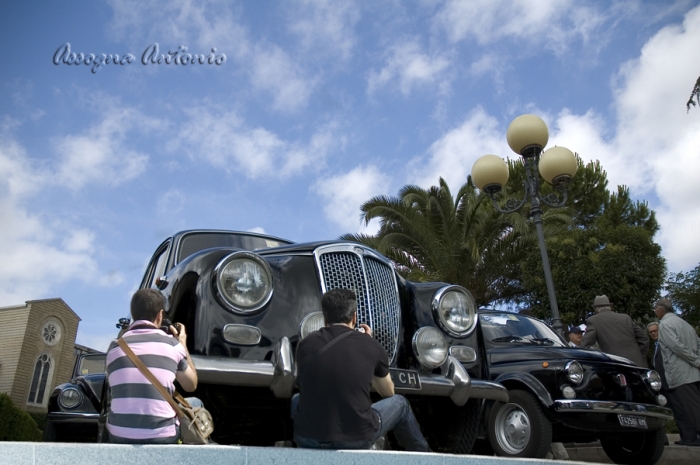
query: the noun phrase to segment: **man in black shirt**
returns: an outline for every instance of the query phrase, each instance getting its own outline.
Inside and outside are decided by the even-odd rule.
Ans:
[[[310,334],[300,342],[297,351],[297,382],[301,392],[292,399],[292,414],[295,426],[294,439],[299,447],[330,449],[367,449],[384,434],[392,430],[400,445],[407,450],[418,451],[430,451],[408,402],[403,396],[394,395],[394,386],[389,373],[388,356],[385,350],[372,336],[372,328],[362,323],[358,331],[354,331],[357,319],[357,304],[354,290],[336,289],[327,292],[322,298],[322,308],[326,326]],[[373,404],[370,397],[370,385],[385,399]]]

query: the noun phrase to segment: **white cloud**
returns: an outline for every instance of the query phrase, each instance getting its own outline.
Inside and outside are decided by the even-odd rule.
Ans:
[[[457,42],[471,37],[482,45],[487,44],[503,39],[510,39],[543,45],[556,53],[564,51],[572,40],[579,38],[585,42],[601,34],[600,28],[613,13],[604,13],[582,2],[571,0],[553,0],[549,1],[529,0],[472,0],[468,1],[448,0],[435,16],[435,24],[446,32],[450,41]]]
[[[66,136],[56,141],[56,150],[60,156],[55,182],[76,190],[90,183],[105,183],[113,186],[135,178],[145,171],[148,161],[147,155],[131,149],[126,145],[128,132],[158,125],[158,122],[142,115],[138,112],[129,108],[110,106],[110,110],[103,115],[101,121],[87,130],[83,134]]]
[[[375,233],[378,228],[377,224],[372,222],[367,226],[360,222],[360,206],[374,196],[386,194],[391,180],[374,165],[368,166],[359,166],[347,173],[329,178],[324,178],[317,181],[311,189],[325,200],[324,212],[327,218],[346,232],[361,232],[369,234]]]
[[[486,154],[496,154],[504,158],[510,156],[505,137],[496,119],[485,112],[483,108],[478,107],[470,113],[462,124],[449,131],[431,145],[427,154],[427,160],[421,159],[412,160],[411,168],[410,183],[415,183],[426,188],[438,184],[439,178],[443,177],[455,192],[466,180],[476,159]]]
[[[381,88],[389,86],[394,87],[393,81],[398,81],[398,87],[403,95],[408,95],[414,88],[427,85],[436,85],[444,91],[449,81],[446,75],[451,60],[444,54],[440,53],[427,54],[422,51],[421,47],[416,39],[411,39],[398,44],[390,48],[387,52],[387,57],[384,67],[378,71],[373,70],[369,72],[368,81],[368,92],[371,94]]]
[[[306,51],[316,51],[325,56],[331,55],[344,61],[351,57],[356,41],[353,29],[360,17],[357,5],[352,1],[346,1],[340,2],[328,0],[302,0],[293,4],[286,4],[289,12],[290,30],[297,34],[300,38],[302,48]]]
[[[263,176],[281,178],[297,174],[306,168],[322,165],[328,152],[337,145],[343,145],[343,139],[337,136],[333,125],[321,126],[312,136],[308,143],[293,142],[285,141],[269,130],[260,127],[250,128],[233,112],[200,107],[187,111],[191,120],[188,126],[188,131],[184,132],[171,144],[170,149],[183,148],[193,157],[206,159],[214,166],[230,172],[241,172],[252,179]]]
[[[299,65],[283,50],[277,46],[258,46],[252,58],[251,71],[251,82],[256,88],[271,93],[273,97],[272,107],[276,110],[287,112],[298,109],[305,106],[316,84],[316,80],[312,78],[307,78]]]

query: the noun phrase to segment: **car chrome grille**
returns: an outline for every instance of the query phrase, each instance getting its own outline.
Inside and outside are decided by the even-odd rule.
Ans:
[[[396,355],[400,317],[400,304],[394,271],[390,265],[370,255],[368,250],[360,247],[343,245],[326,247],[316,250],[316,256],[320,271],[323,292],[338,288],[355,290],[358,300],[358,323],[368,324],[372,329],[374,337],[386,349],[391,363]]]

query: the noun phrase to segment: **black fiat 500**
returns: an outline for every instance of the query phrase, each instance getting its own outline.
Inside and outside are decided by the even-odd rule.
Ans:
[[[295,349],[301,339],[324,324],[320,304],[322,293],[335,288],[353,289],[358,297],[358,323],[367,323],[390,357],[391,374],[398,393],[408,396],[433,449],[467,454],[473,446],[479,427],[479,412],[486,399],[508,401],[506,388],[489,380],[484,348],[474,299],[466,288],[442,283],[412,283],[402,278],[388,259],[369,247],[346,241],[331,241],[297,244],[276,237],[244,232],[196,230],[177,233],[159,245],[149,264],[140,287],[160,289],[166,298],[166,318],[187,325],[189,350],[197,369],[200,384],[194,395],[202,399],[214,417],[216,442],[228,444],[268,445],[293,438],[288,406],[295,389]],[[85,383],[79,378],[56,388],[49,418],[50,424],[60,418],[68,429],[70,415],[97,423],[98,412],[107,410],[110,389],[96,388],[96,383]],[[60,402],[68,396],[82,401]],[[61,440],[61,430],[54,437]]]
[[[604,451],[616,464],[653,464],[659,459],[663,451],[665,440],[663,421],[673,419],[671,409],[664,407],[666,400],[659,392],[661,385],[660,377],[655,371],[639,367],[627,359],[602,352],[571,347],[541,320],[515,313],[480,311],[479,318],[487,349],[490,379],[505,386],[509,393],[509,402],[493,402],[486,410],[484,422],[490,445],[498,455],[517,457],[545,457],[552,441],[585,443],[600,440]]]

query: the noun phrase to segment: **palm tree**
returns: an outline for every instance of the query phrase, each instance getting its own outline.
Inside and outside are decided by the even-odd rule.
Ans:
[[[527,217],[517,213],[504,215],[494,209],[489,198],[479,192],[469,177],[454,198],[446,182],[440,177],[439,186],[433,186],[426,190],[414,185],[407,185],[400,189],[398,197],[380,196],[371,199],[362,205],[362,219],[367,223],[376,218],[380,220],[380,229],[376,235],[348,234],[341,238],[363,243],[376,249],[394,261],[399,272],[408,279],[419,282],[442,281],[463,286],[471,291],[479,306],[485,306],[499,300],[511,301],[524,292],[520,284],[520,262],[537,242]],[[566,224],[569,217],[549,210],[545,216],[559,217],[560,221],[549,222],[549,229]],[[518,168],[511,162],[511,171]]]

